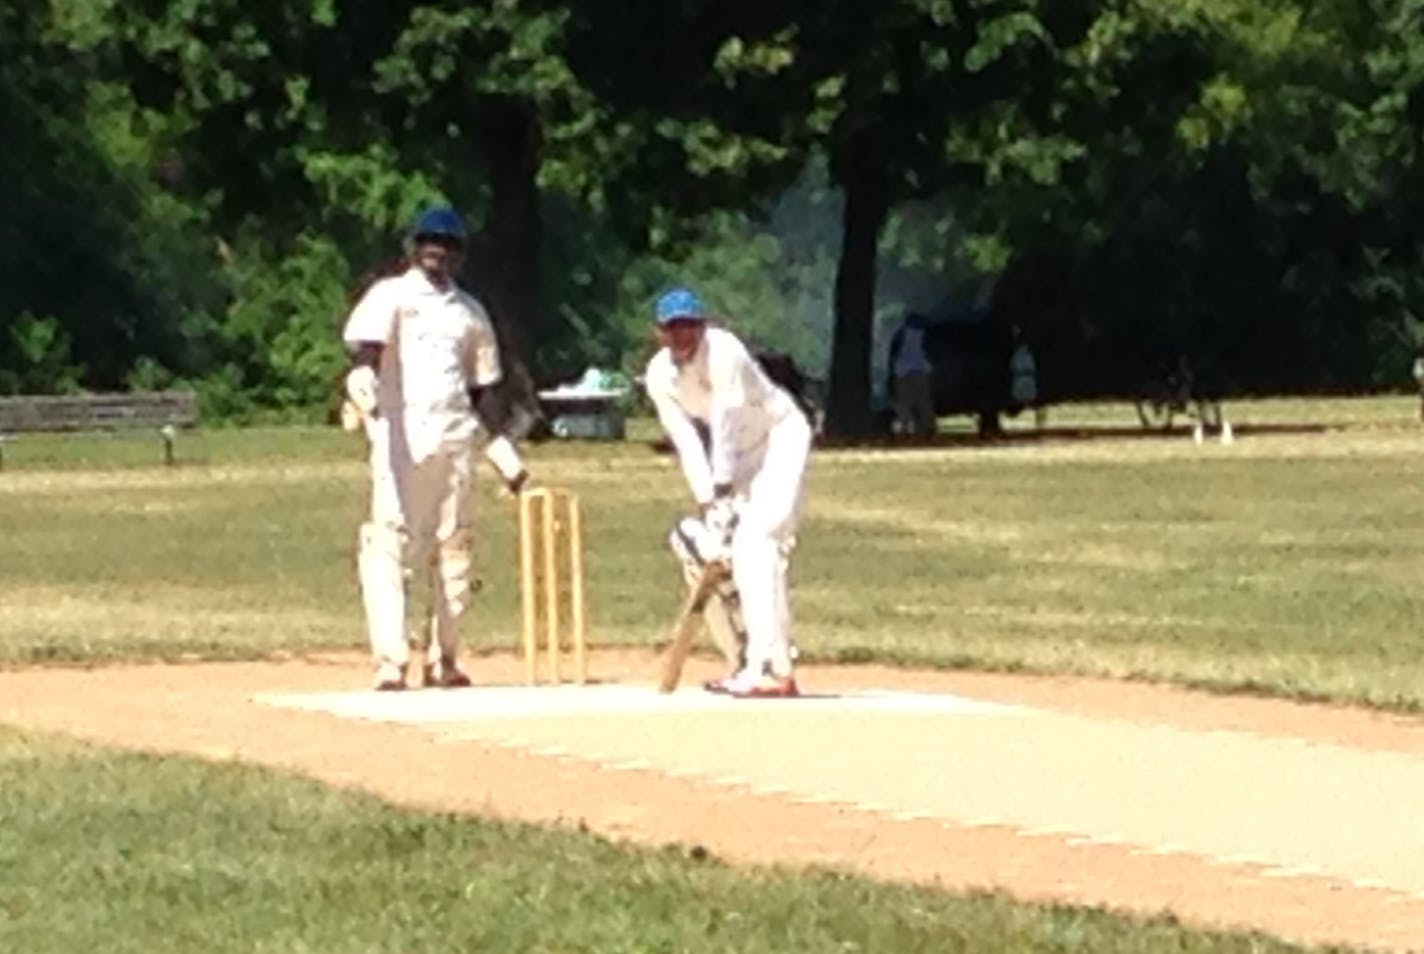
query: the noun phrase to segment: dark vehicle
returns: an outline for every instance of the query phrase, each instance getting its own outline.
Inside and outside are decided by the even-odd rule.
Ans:
[[[1012,394],[1011,359],[1015,346],[1012,330],[982,312],[974,316],[928,322],[925,326],[925,350],[933,369],[933,402],[936,416],[971,415],[976,418],[980,435],[998,434],[1000,413],[1017,413]],[[898,331],[892,340],[886,368],[886,394],[894,395],[893,369],[901,335]],[[893,411],[886,415],[886,429],[892,427]]]
[[[1136,399],[1135,404],[1140,423],[1145,428],[1170,431],[1175,418],[1180,416],[1209,429],[1219,429],[1223,423],[1219,389],[1207,374],[1200,372],[1187,357],[1181,356],[1170,367],[1151,376]]]

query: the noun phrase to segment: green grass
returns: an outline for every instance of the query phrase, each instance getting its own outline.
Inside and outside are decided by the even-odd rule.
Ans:
[[[547,830],[394,809],[375,799],[240,765],[111,753],[34,736],[0,732],[0,949],[28,954],[205,952],[521,952],[525,954],[697,952],[935,952],[1173,952],[1269,954],[1299,949],[1261,937],[1190,932],[1167,920],[1136,921],[1080,908],[1016,905],[986,894],[966,897],[881,885],[835,873],[736,870],[678,848],[648,850],[623,847],[571,830]]]
[[[1419,710],[1424,703],[1424,446],[1414,398],[1387,397],[1331,401],[1257,401],[1227,408],[1238,427],[1329,424],[1327,431],[1293,430],[1198,447],[1181,435],[881,451],[826,451],[813,458],[808,511],[795,567],[798,640],[807,658],[1108,675]],[[361,443],[332,429],[209,431],[187,437],[185,464],[170,468],[122,459],[115,467],[92,464],[125,440],[20,441],[10,447],[0,485],[0,665],[182,656],[235,657],[364,645],[353,563],[355,532],[367,504]],[[537,479],[576,488],[584,497],[590,601],[596,642],[638,645],[659,641],[676,609],[679,574],[663,543],[666,530],[687,504],[673,460],[631,440],[623,444],[545,444],[530,451]],[[480,505],[479,573],[486,585],[468,619],[466,643],[477,651],[513,647],[517,612],[512,506],[486,482]],[[1115,429],[1135,420],[1127,404],[1055,407],[1052,419]]]
[[[809,657],[1134,676],[1274,693],[1325,696],[1401,708],[1424,707],[1420,521],[1424,462],[1411,399],[1265,403],[1232,409],[1236,423],[1327,422],[1333,430],[1196,446],[1179,437],[816,455],[797,575],[798,639]],[[0,950],[33,952],[708,951],[958,951],[1273,952],[1293,949],[1264,938],[1188,932],[1171,923],[884,886],[834,873],[731,869],[678,848],[636,851],[583,834],[400,811],[379,801],[245,766],[120,754],[0,729]],[[367,488],[360,443],[331,429],[202,431],[179,440],[180,467],[157,467],[162,447],[131,439],[25,439],[7,446],[0,490],[0,665],[202,655],[223,658],[363,645],[352,555]],[[595,638],[643,645],[661,638],[677,603],[678,576],[662,540],[686,499],[672,462],[636,440],[623,445],[549,444],[531,450],[535,475],[583,494]],[[475,649],[512,648],[516,614],[511,505],[486,485],[480,512],[482,592],[466,630]],[[1049,424],[1121,429],[1135,420],[1126,404],[1056,408]]]

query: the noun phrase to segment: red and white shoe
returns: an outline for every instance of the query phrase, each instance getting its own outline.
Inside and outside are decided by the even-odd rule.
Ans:
[[[800,696],[799,687],[793,677],[778,677],[770,675],[764,675],[751,678],[737,678],[726,682],[726,693],[735,698],[747,699],[766,698],[796,698]]]
[[[706,681],[703,685],[704,690],[711,693],[726,695],[731,693],[739,674],[735,670],[727,675],[714,679]]]

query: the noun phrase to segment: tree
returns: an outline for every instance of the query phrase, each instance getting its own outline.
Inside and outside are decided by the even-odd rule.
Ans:
[[[120,385],[135,357],[146,352],[180,368],[186,359],[186,303],[210,300],[217,290],[195,265],[204,257],[181,234],[190,213],[167,204],[154,188],[146,147],[130,133],[122,90],[97,82],[95,64],[56,39],[50,4],[34,1],[0,6],[0,163],[0,222],[0,321],[10,333],[0,335],[0,372],[9,371],[13,386],[39,391],[74,386],[112,388]],[[36,349],[43,340],[60,350],[36,365]],[[39,366],[56,369],[49,378],[30,372]]]

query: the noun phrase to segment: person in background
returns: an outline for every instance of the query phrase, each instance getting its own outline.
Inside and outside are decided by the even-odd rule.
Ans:
[[[897,429],[901,434],[918,437],[931,436],[936,432],[937,424],[934,408],[934,367],[929,358],[926,343],[927,319],[921,314],[911,313],[892,337],[889,356],[893,400]]]
[[[1415,359],[1412,366],[1412,375],[1416,383],[1420,398],[1420,419],[1424,422],[1424,348],[1420,348],[1416,355]]]
[[[1010,357],[1010,381],[1011,399],[1014,406],[1020,409],[1033,409],[1036,426],[1042,427],[1044,422],[1043,409],[1039,402],[1036,361],[1032,352],[1018,327],[1013,327],[1013,338],[1015,345]]]

